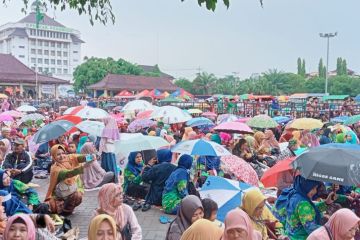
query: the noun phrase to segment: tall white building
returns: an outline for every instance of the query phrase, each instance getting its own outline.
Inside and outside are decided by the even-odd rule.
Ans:
[[[0,26],[0,53],[11,54],[27,66],[40,73],[48,74],[61,79],[73,81],[73,73],[75,69],[81,62],[81,44],[84,43],[80,38],[80,32],[74,29],[68,28],[51,18],[45,14],[43,20],[40,22],[38,30],[36,27],[36,6],[34,2],[31,7],[32,11],[31,13],[16,23],[8,23]]]

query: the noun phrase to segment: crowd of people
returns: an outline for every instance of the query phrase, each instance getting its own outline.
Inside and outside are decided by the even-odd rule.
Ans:
[[[360,127],[326,123],[321,129],[307,130],[296,130],[280,124],[277,128],[259,129],[253,134],[239,134],[235,135],[215,131],[210,128],[190,127],[182,123],[168,125],[157,119],[156,124],[138,130],[141,134],[163,138],[172,146],[182,141],[204,139],[225,146],[237,159],[250,168],[256,179],[247,183],[254,186],[244,193],[239,206],[234,209],[229,209],[223,222],[217,220],[218,205],[216,199],[202,198],[199,191],[209,176],[214,176],[246,182],[240,173],[245,170],[229,171],[218,156],[194,156],[172,152],[169,148],[154,149],[150,151],[133,151],[127,156],[127,163],[124,169],[119,168],[118,157],[115,153],[115,142],[121,141],[120,132],[127,132],[127,124],[122,121],[120,125],[113,116],[100,120],[105,124],[101,136],[96,136],[77,130],[66,133],[53,140],[37,145],[32,140],[38,129],[60,117],[60,113],[52,113],[45,108],[41,113],[47,116],[45,120],[40,122],[21,123],[14,121],[1,123],[0,152],[1,167],[0,172],[0,239],[57,239],[62,237],[68,239],[77,239],[78,233],[75,228],[64,230],[68,218],[83,201],[86,190],[98,190],[98,207],[94,210],[86,239],[126,239],[139,240],[143,238],[142,229],[135,214],[136,210],[146,212],[155,207],[160,208],[167,214],[175,215],[174,221],[162,215],[160,222],[169,225],[166,235],[167,240],[181,240],[294,239],[325,239],[344,240],[359,239],[360,190],[355,186],[343,186],[306,179],[294,171],[283,177],[276,185],[276,196],[266,196],[263,185],[260,180],[263,173],[279,162],[299,155],[308,149],[335,142],[343,144],[359,144]],[[45,199],[41,199],[32,183],[33,178],[48,178],[49,183]],[[280,147],[282,143],[288,143],[285,148]],[[5,113],[9,108],[1,110]]]

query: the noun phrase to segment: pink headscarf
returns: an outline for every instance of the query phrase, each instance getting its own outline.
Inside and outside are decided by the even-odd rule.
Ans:
[[[227,233],[228,230],[236,228],[240,228],[246,231],[247,235],[247,240],[261,240],[262,238],[261,234],[253,228],[251,221],[248,215],[244,211],[239,208],[231,210],[227,214],[225,220],[225,227],[224,234],[222,238],[222,240],[227,240],[229,239]]]
[[[307,130],[305,130],[302,132],[302,136],[301,140],[302,144],[312,148],[315,147],[320,146],[319,140],[317,139],[316,135]]]
[[[108,118],[104,118],[103,121],[105,126],[102,132],[101,138],[107,138],[113,140],[118,140],[120,139],[120,135],[118,127],[115,119],[111,117],[106,117]]]
[[[0,155],[4,158],[11,150],[11,144],[9,140],[5,138],[0,140],[5,146],[5,152],[2,152],[1,150]]]
[[[3,235],[4,240],[8,240],[9,239],[8,236],[10,228],[14,221],[20,218],[24,221],[27,227],[27,240],[35,240],[36,232],[35,227],[33,222],[29,216],[25,214],[17,214],[15,215],[10,217],[8,220],[5,230],[4,237]]]
[[[121,185],[113,183],[109,183],[102,186],[98,194],[98,199],[99,207],[96,211],[96,215],[101,214],[107,214],[111,216],[112,216],[115,221],[117,226],[121,229],[123,229],[126,223],[122,204],[118,207],[114,207],[113,204],[115,198],[118,197],[117,195],[122,193],[123,191]]]
[[[333,239],[334,240],[342,240],[344,235],[352,228],[358,223],[360,222],[360,218],[356,216],[356,214],[349,209],[345,208],[342,208],[337,211],[333,214],[325,225],[325,226],[319,228],[312,233],[311,234],[307,239],[308,240],[323,240],[330,239],[328,236],[327,230],[324,228],[327,227],[330,231],[332,235]]]

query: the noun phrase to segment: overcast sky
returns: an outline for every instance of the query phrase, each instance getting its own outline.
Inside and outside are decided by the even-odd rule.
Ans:
[[[77,12],[68,10],[64,12],[48,10],[47,14],[68,27],[80,30],[85,43],[82,48],[82,56],[88,56],[121,58],[138,64],[153,65],[158,63],[162,70],[175,76],[193,78],[199,69],[221,76],[234,73],[243,78],[248,77],[254,73],[260,73],[272,68],[285,71],[296,72],[296,63],[297,57],[305,58],[307,72],[316,71],[318,63],[320,57],[326,58],[326,40],[319,37],[319,32],[338,32],[338,36],[331,40],[330,65],[331,70],[336,67],[336,57],[344,57],[347,61],[350,68],[360,73],[360,31],[358,25],[360,21],[360,0],[341,1],[337,0],[265,0],[263,9],[257,0],[230,0],[231,4],[228,10],[220,3],[214,13],[199,7],[196,0],[186,0],[182,2],[178,0],[112,0],[116,21],[114,25],[109,22],[107,26],[97,23],[91,26],[86,15],[79,16]],[[0,24],[17,21],[23,17],[21,0],[12,0],[6,8],[0,2]]]

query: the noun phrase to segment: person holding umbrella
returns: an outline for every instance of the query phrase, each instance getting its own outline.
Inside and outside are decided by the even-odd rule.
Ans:
[[[332,204],[336,200],[337,196],[334,192],[330,193],[325,201],[314,203],[312,200],[316,198],[317,192],[322,183],[318,181],[309,180],[299,175],[296,176],[292,187],[284,189],[281,195],[280,195],[275,203],[274,215],[285,227],[285,233],[291,240],[304,240],[315,230],[321,226],[321,212],[325,211],[328,205]]]

